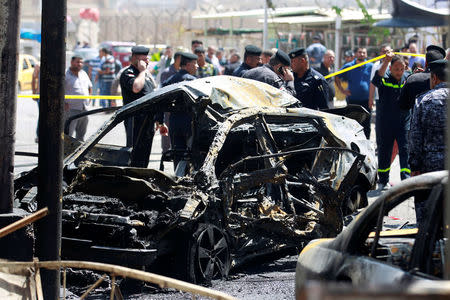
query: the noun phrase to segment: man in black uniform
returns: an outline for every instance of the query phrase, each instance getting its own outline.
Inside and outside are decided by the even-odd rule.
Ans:
[[[324,77],[319,72],[309,67],[308,56],[304,48],[297,48],[288,53],[291,60],[291,67],[294,74],[294,84],[297,98],[301,101],[304,107],[314,109],[328,109],[328,97],[329,89],[328,84]]]
[[[445,58],[446,53],[444,49],[438,46],[433,45],[429,45],[426,49],[426,68],[425,72],[416,73],[409,76],[406,82],[402,88],[399,98],[399,104],[400,108],[404,110],[408,110],[414,107],[416,97],[420,94],[430,90],[430,72],[428,66],[431,62],[441,59]]]
[[[188,111],[171,111],[169,119],[169,133],[171,140],[172,149],[178,152],[183,152],[191,146],[189,140],[192,136],[191,125],[192,118]],[[177,82],[196,80],[195,75],[198,67],[197,62],[197,55],[190,53],[182,53],[181,55],[180,70],[164,82],[163,81],[163,87],[171,84],[179,83]],[[176,154],[174,157],[174,168],[176,168],[180,159]],[[162,115],[159,116],[159,121],[162,122]]]
[[[242,76],[246,71],[250,69],[255,68],[261,64],[262,63],[261,56],[262,51],[261,49],[257,47],[252,45],[249,45],[245,47],[244,60],[244,62],[234,71],[232,75],[238,77],[242,77]]]
[[[290,94],[295,96],[295,89],[293,83],[293,76],[291,72],[288,68],[290,65],[291,61],[289,57],[286,53],[281,50],[279,50],[270,58],[268,63],[262,66],[254,68],[245,72],[242,77],[252,79],[269,84]]]
[[[155,82],[147,70],[148,62],[148,56],[149,49],[142,46],[134,46],[132,52],[130,66],[123,71],[120,77],[120,83],[124,105],[128,104],[152,92],[156,86]],[[153,126],[153,118],[146,122],[147,114],[141,114],[124,121],[127,139],[127,146],[133,146],[131,161],[131,166],[140,167],[147,167],[149,159],[154,131]],[[139,137],[139,132],[143,133]],[[143,130],[140,129],[144,126]]]
[[[227,65],[225,65],[224,75],[232,75],[235,70],[241,65],[240,58],[241,58],[239,54],[237,53],[233,53],[230,57],[229,61]]]

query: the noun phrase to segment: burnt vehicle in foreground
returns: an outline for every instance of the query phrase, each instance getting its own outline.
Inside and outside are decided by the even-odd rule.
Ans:
[[[443,272],[446,258],[444,254],[446,239],[444,238],[443,225],[444,211],[443,207],[444,192],[448,177],[448,171],[438,171],[417,176],[403,181],[383,194],[366,208],[334,239],[320,239],[311,241],[301,252],[298,259],[296,271],[296,298],[301,300],[301,292],[308,280],[315,280],[341,282],[349,283],[356,287],[386,287],[403,285],[406,290],[407,284],[415,284],[423,281],[443,279]],[[414,200],[414,196],[424,200],[426,209],[421,220],[417,226]]]
[[[376,166],[373,150],[357,121],[343,116],[296,107],[298,100],[264,83],[233,77],[221,76],[180,83],[163,88],[121,108],[94,134],[83,144],[65,137],[64,180],[66,184],[63,200],[63,237],[62,256],[66,259],[87,259],[167,272],[194,282],[206,281],[217,276],[227,276],[229,269],[256,257],[298,249],[312,239],[336,235],[342,229],[342,212],[347,213],[367,204],[366,191],[374,187],[376,176]],[[185,111],[191,115],[192,143],[187,150],[170,150],[164,153],[152,146],[152,141],[161,137],[154,133],[153,117],[159,113]],[[133,167],[136,154],[135,148],[126,146],[123,123],[130,118],[139,115],[146,118],[137,141],[151,148],[150,163],[165,168],[165,172],[156,169]],[[15,179],[16,197],[19,205],[32,210],[35,191],[36,170]],[[176,156],[180,161],[175,171],[170,172],[171,162]],[[348,110],[356,117],[355,110]]]

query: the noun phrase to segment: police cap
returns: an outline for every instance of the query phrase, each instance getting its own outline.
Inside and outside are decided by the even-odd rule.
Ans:
[[[132,46],[131,52],[132,50],[132,54],[144,55],[148,55],[149,51],[149,48],[148,48],[144,46],[134,46],[133,48]]]
[[[429,63],[428,65],[431,71],[441,70],[446,68],[448,61],[445,59],[440,59]]]
[[[426,62],[428,63],[432,63],[430,62],[445,58],[446,54],[445,50],[442,48],[438,46],[434,45],[429,45],[426,49]]]
[[[182,51],[181,56],[183,59],[191,61],[192,60],[197,60],[198,58],[198,56],[194,54],[186,52],[183,52]]]
[[[257,56],[261,55],[262,51],[259,47],[252,45],[247,45],[245,48],[245,54],[248,56]]]
[[[194,52],[195,54],[200,53],[205,53],[205,49],[201,46],[197,47],[194,49]]]
[[[289,57],[284,51],[280,50],[278,50],[275,55],[275,56],[282,64],[286,66],[290,66],[291,62],[290,58]]]
[[[351,50],[347,50],[346,52],[345,50],[344,56],[347,57],[353,57],[354,56],[354,52]]]
[[[297,48],[293,49],[293,50],[289,52],[289,56],[291,60],[292,59],[296,57],[301,56],[306,54],[306,52],[305,48]]]

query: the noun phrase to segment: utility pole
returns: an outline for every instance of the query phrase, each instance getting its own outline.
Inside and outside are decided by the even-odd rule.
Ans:
[[[48,207],[49,213],[46,218],[36,223],[36,252],[39,260],[44,261],[60,260],[61,246],[61,220],[62,198],[63,125],[64,107],[64,94],[66,22],[67,0],[44,0],[42,4],[42,17],[41,21],[42,31],[40,80],[39,139],[38,175],[38,192],[37,197],[38,209]],[[43,290],[45,299],[59,299],[60,291],[60,270],[47,270],[41,269]]]
[[[337,14],[335,22],[335,66],[335,70],[339,70],[340,68],[340,54],[341,46],[340,48],[341,36],[341,15]]]
[[[18,74],[18,70],[17,66],[18,56],[19,27],[20,5],[21,1],[0,0],[0,32],[0,213],[11,213],[13,209],[13,191],[14,153],[16,114],[16,85]]]
[[[268,27],[268,17],[267,4],[267,0],[264,0],[264,18],[263,35],[263,50],[265,50],[267,49],[267,45]]]
[[[450,185],[448,182],[446,185],[446,191],[444,200],[444,235],[448,240],[450,237],[450,227],[449,229],[450,221]],[[446,125],[447,129],[446,134],[446,170],[450,170],[450,152],[448,147],[450,146],[450,106],[447,105],[447,120]],[[445,258],[444,275],[444,280],[450,280],[450,260]],[[446,242],[445,249],[445,257],[448,258],[450,254],[450,244]],[[450,77],[448,74],[450,68],[447,65],[447,84],[450,84]],[[448,22],[447,29],[448,31],[450,28],[450,17],[447,17]],[[446,100],[450,102],[450,98]]]

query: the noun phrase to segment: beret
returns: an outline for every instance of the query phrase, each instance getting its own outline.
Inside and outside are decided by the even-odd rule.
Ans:
[[[289,57],[292,59],[298,56],[305,55],[306,53],[306,52],[305,48],[296,48],[292,50],[289,53]]]
[[[447,62],[449,62],[445,59],[440,59],[429,63],[428,66],[429,67],[431,71],[440,69],[444,69],[447,66]]]
[[[195,54],[186,52],[182,52],[181,55],[182,58],[188,60],[197,60],[198,58],[199,57]]]
[[[446,53],[444,49],[438,46],[434,45],[430,45],[428,46],[427,46],[426,50],[427,54],[429,52],[436,52],[442,55],[443,56],[436,59],[442,58],[444,58],[446,57]]]
[[[286,66],[290,66],[291,62],[290,58],[289,57],[284,51],[280,50],[278,50],[275,55],[276,57],[282,64]]]
[[[198,46],[200,47],[196,47],[194,50],[194,53],[205,53],[205,49],[201,46]]]
[[[250,55],[258,56],[261,55],[262,51],[259,47],[252,45],[247,45],[245,48],[245,54]]]
[[[147,55],[148,55],[149,51],[149,48],[148,48],[144,46],[134,46],[133,48],[132,46],[131,52],[132,50],[132,54]]]

